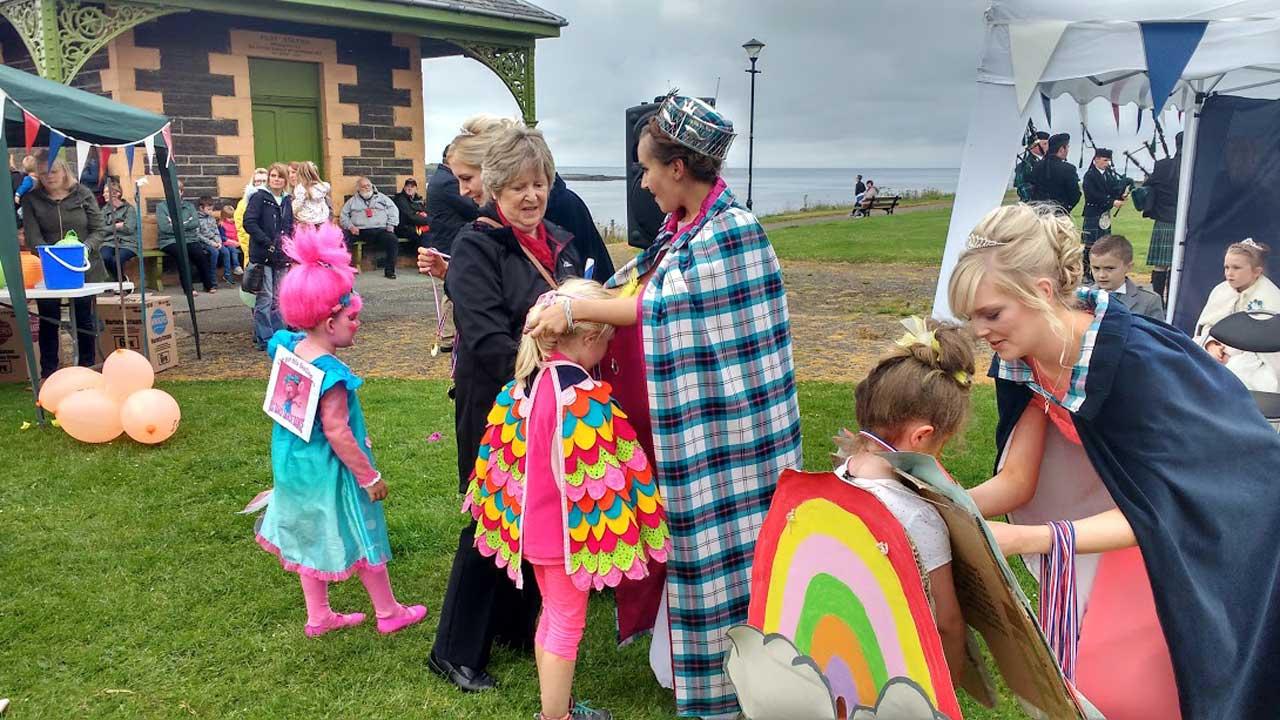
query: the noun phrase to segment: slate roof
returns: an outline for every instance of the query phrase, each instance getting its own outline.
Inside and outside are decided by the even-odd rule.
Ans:
[[[426,7],[472,14],[476,14],[526,22],[531,22],[561,27],[569,25],[566,19],[523,0],[385,0],[396,4]]]

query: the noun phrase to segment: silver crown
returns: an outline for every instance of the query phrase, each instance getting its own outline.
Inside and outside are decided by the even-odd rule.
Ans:
[[[968,237],[966,245],[966,249],[971,250],[992,247],[997,247],[1004,244],[993,241],[983,236],[971,233]]]
[[[1239,243],[1243,246],[1248,247],[1255,249],[1260,250],[1262,249],[1261,245],[1256,242],[1251,238],[1247,238]]]

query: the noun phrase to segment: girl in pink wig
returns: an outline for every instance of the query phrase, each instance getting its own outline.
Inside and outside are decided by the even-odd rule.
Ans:
[[[427,611],[423,605],[400,605],[392,592],[386,567],[391,555],[381,500],[387,496],[387,483],[374,467],[370,441],[356,391],[363,381],[335,356],[338,348],[353,346],[360,323],[361,297],[353,291],[354,272],[338,228],[327,223],[317,228],[300,226],[284,248],[294,263],[281,284],[279,303],[285,323],[304,332],[277,331],[267,347],[272,357],[284,347],[323,372],[317,420],[308,441],[277,424],[273,429],[272,448],[273,489],[258,530],[257,541],[267,551],[277,556],[285,569],[299,574],[309,617],[304,631],[308,638],[362,623],[367,615],[333,613],[328,604],[328,584],[357,574],[368,592],[376,613],[378,631],[387,635],[423,620]]]

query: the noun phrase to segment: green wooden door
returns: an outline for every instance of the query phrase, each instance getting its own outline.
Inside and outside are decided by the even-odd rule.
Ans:
[[[324,169],[321,142],[319,68],[318,64],[262,59],[250,59],[250,77],[256,165],[263,167],[278,161],[312,160],[324,175]]]

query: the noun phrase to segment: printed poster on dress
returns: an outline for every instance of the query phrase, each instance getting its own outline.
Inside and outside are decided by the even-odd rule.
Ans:
[[[263,407],[263,411],[276,422],[305,441],[309,442],[318,408],[323,372],[287,349],[279,347],[275,355]]]

